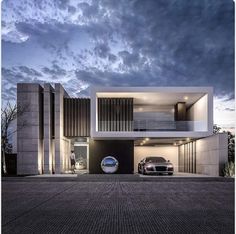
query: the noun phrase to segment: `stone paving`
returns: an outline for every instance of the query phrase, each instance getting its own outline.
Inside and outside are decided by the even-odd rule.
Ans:
[[[106,233],[110,234],[117,233],[223,233],[234,233],[234,180],[221,178],[186,178],[140,177],[136,175],[80,175],[76,177],[38,178],[18,178],[2,178],[2,233],[100,233]]]

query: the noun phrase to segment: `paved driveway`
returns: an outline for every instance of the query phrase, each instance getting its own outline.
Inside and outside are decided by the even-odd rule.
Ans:
[[[117,233],[219,233],[234,233],[234,181],[221,178],[149,178],[144,178],[137,175],[81,175],[77,177],[31,178],[3,178],[2,185],[2,233],[106,233],[110,234]]]

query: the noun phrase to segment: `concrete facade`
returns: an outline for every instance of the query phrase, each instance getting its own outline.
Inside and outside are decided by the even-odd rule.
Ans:
[[[53,146],[54,142],[52,134],[52,120],[51,116],[53,108],[53,95],[54,90],[50,84],[45,84],[44,87],[44,173],[48,174],[52,174],[55,170],[55,155],[53,150]]]
[[[42,94],[43,90],[41,86],[37,84],[17,84],[17,103],[18,109],[23,109],[23,114],[18,116],[17,123],[17,160],[17,174],[41,174],[43,171],[43,123],[42,114],[43,106]]]
[[[68,160],[69,153],[70,149],[69,148],[70,144],[70,140],[65,138],[63,135],[63,123],[64,125],[63,119],[64,121],[63,99],[64,97],[68,97],[68,95],[64,89],[61,84],[55,84],[55,173],[57,174],[69,169]]]
[[[193,143],[189,143],[179,146],[179,172],[192,172],[191,167],[193,164],[192,160],[196,161],[195,162],[195,171],[194,173],[214,176],[218,176],[222,175],[222,171],[224,167],[224,165],[228,160],[227,133],[219,133],[210,137],[204,138],[197,140]]]

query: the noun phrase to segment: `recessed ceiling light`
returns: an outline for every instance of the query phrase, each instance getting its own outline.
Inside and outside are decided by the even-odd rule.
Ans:
[[[184,96],[184,100],[188,100],[188,96]]]
[[[186,141],[190,141],[190,138],[187,138]]]
[[[145,138],[145,141],[149,141],[149,138]]]

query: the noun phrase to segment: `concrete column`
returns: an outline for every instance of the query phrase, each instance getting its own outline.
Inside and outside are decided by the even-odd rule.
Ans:
[[[43,164],[42,166],[43,158],[43,126],[42,128],[43,120],[43,91],[42,87],[38,84],[29,84],[21,83],[17,85],[17,103],[18,109],[24,109],[23,114],[18,116],[17,121],[17,147],[18,151],[17,156],[17,174],[41,174],[43,169]]]
[[[57,83],[56,85],[55,83],[55,173],[63,173],[64,171],[64,162],[65,154],[63,138],[64,138],[63,135],[64,119],[63,101],[64,97],[68,97],[68,95],[64,89],[63,88],[61,84]]]
[[[52,107],[53,109],[52,102],[52,97],[53,93],[52,93],[54,90],[50,84],[45,84],[44,87],[44,173],[47,174],[51,174],[52,172],[53,151],[52,146],[52,124],[54,124],[54,121],[52,121]]]

